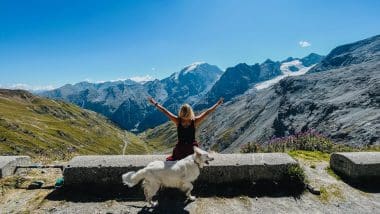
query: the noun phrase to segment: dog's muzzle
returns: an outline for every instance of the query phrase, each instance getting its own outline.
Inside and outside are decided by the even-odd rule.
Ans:
[[[210,159],[205,161],[205,162],[208,166],[209,165],[209,161],[213,161],[215,159],[213,158],[209,158]]]

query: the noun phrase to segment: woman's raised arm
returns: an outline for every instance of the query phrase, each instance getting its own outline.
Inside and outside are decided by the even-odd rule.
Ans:
[[[148,99],[151,104],[152,104],[158,109],[162,112],[173,122],[177,125],[178,125],[178,120],[177,116],[172,113],[162,106],[156,101],[151,97],[148,98]]]
[[[195,126],[199,126],[200,124],[207,116],[208,115],[215,110],[218,106],[222,104],[224,99],[222,98],[220,98],[217,103],[216,103],[211,107],[205,111],[201,113],[202,114],[196,116],[195,121]]]

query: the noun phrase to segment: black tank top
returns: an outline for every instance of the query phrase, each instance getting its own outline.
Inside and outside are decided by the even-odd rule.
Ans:
[[[180,117],[179,119],[179,123],[177,127],[177,129],[178,139],[179,143],[192,144],[194,141],[195,143],[195,129],[194,120],[191,120],[191,124],[187,127],[182,126],[181,119]]]

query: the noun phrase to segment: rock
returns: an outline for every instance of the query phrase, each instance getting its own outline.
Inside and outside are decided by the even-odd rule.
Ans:
[[[330,160],[330,167],[339,175],[343,176],[343,177],[353,181],[358,181],[371,179],[375,179],[375,180],[380,178],[380,152],[349,152],[345,153],[332,153]]]
[[[2,177],[13,175],[15,172],[17,164],[18,165],[30,164],[31,160],[29,156],[0,156],[0,178],[4,178]]]
[[[43,186],[45,182],[41,180],[36,180],[38,181],[33,181],[28,187],[28,189],[39,189]]]
[[[214,160],[209,163],[211,164],[203,168],[197,182],[218,184],[223,183],[235,183],[243,181],[272,180],[280,180],[284,178],[290,166],[297,165],[296,161],[288,155],[284,153],[256,153],[254,154],[213,154]],[[65,186],[98,185],[112,186],[113,185],[121,185],[121,175],[129,171],[135,171],[144,167],[149,163],[155,160],[165,160],[165,155],[127,155],[125,156],[77,156],[70,161],[64,171]]]
[[[310,185],[311,184],[306,184],[306,189],[308,189],[310,193],[317,195],[320,195],[320,189],[317,188]]]

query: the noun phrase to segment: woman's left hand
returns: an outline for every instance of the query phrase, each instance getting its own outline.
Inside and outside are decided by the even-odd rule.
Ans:
[[[157,101],[156,101],[151,97],[148,98],[148,99],[151,104],[156,105]]]

